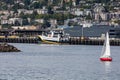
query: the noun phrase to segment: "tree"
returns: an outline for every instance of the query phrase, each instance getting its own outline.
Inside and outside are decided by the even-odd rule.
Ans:
[[[29,5],[31,4],[31,0],[23,0],[24,4],[25,4],[25,8],[28,9],[29,9]]]
[[[15,3],[17,4],[13,4],[15,5],[11,8],[14,9],[22,9],[23,7],[24,6],[19,4],[19,3]]]
[[[51,24],[46,20],[45,20],[42,26],[43,28],[47,28],[51,26]]]
[[[120,20],[115,20],[114,23],[120,24]]]
[[[11,29],[11,24],[2,24],[2,28],[5,29]]]
[[[50,6],[48,6],[48,14],[53,14],[55,12],[52,11],[52,7]]]
[[[6,4],[4,5],[0,5],[2,10],[7,10],[7,8],[8,8]]]
[[[38,14],[36,10],[34,10],[32,14],[30,16],[31,19],[34,20]]]
[[[24,19],[23,18],[22,25],[28,25],[29,24],[28,19]]]
[[[35,2],[29,6],[34,9],[42,8],[42,6],[40,2]]]
[[[1,2],[4,2],[8,4],[14,4],[14,0],[1,0]]]
[[[16,26],[20,26],[21,25],[19,21],[16,20],[14,25]]]
[[[90,14],[89,13],[86,17],[86,20],[92,20],[92,18]]]
[[[76,0],[76,5],[78,5],[80,1],[81,0]]]
[[[23,0],[23,1],[26,6],[30,5],[30,1],[32,0]]]
[[[19,17],[23,19],[27,19],[27,17],[22,11],[19,16]]]
[[[53,0],[53,5],[59,5],[60,2],[61,4],[61,0]]]
[[[48,3],[49,5],[48,0],[41,0],[41,5],[44,6],[48,5]]]

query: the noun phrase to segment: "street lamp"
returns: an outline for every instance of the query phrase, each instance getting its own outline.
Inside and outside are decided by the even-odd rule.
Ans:
[[[84,38],[84,36],[83,27],[82,25],[81,33],[82,31],[81,40],[85,39]]]

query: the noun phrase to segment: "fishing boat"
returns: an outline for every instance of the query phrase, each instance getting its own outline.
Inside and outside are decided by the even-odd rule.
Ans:
[[[100,58],[101,61],[112,61],[112,59],[110,51],[110,47],[109,36],[108,32],[106,33],[106,37],[102,51],[102,56]]]
[[[68,41],[69,39],[69,35],[68,34],[64,34],[64,32],[59,31],[61,32],[55,31],[50,31],[46,33],[42,33],[42,35],[39,35],[40,40],[41,38],[42,43],[55,44],[57,44],[63,41]]]

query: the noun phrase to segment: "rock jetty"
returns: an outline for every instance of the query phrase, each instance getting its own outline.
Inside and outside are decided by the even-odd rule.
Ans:
[[[10,45],[6,43],[2,43],[2,45],[0,42],[0,52],[20,52],[20,50],[19,50],[15,47],[12,45]]]

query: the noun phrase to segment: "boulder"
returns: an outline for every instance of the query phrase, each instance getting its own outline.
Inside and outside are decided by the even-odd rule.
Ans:
[[[20,52],[20,50],[19,50],[15,47],[12,45],[10,45],[6,43],[2,43],[1,45],[0,43],[0,52]]]

